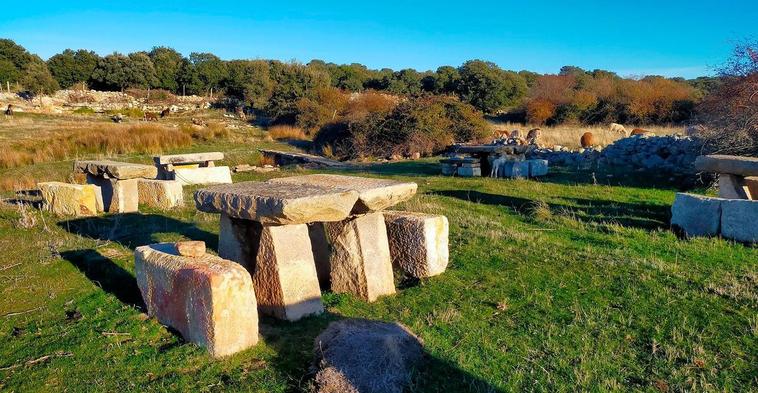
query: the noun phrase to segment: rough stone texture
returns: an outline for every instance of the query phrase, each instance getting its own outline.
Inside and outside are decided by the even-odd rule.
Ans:
[[[758,201],[750,200],[741,200],[734,199],[730,200],[723,200],[721,203],[721,233],[723,237],[747,243],[758,243]]]
[[[170,180],[138,179],[138,195],[139,203],[152,207],[163,209],[169,209],[183,205],[183,188],[181,183],[176,181]]]
[[[475,166],[461,165],[461,166],[457,168],[457,175],[461,177],[480,177],[481,175],[481,169],[479,166]]]
[[[723,155],[698,156],[695,162],[695,167],[698,171],[747,176],[758,176],[758,157],[750,157]]]
[[[749,199],[747,187],[743,186],[741,178],[738,176],[723,173],[719,175],[719,197],[727,199]]]
[[[254,244],[254,239],[258,239],[260,235],[261,225],[251,220],[233,218],[221,212],[218,247],[218,253],[220,257],[237,262],[247,269],[250,272],[254,272],[255,266],[255,255],[257,251],[257,244]]]
[[[548,171],[548,160],[540,159],[532,159],[527,161],[529,166],[529,177],[536,177],[543,176],[547,175]]]
[[[351,176],[323,174],[308,175],[272,179],[271,182],[293,184],[304,184],[330,188],[342,191],[356,190],[359,195],[356,203],[351,214],[358,214],[387,209],[414,196],[417,190],[417,184],[412,182],[404,182],[392,180]]]
[[[677,193],[671,209],[672,213],[671,225],[676,228],[680,229],[686,236],[716,236],[720,232],[722,209],[724,199],[716,198],[684,193]]]
[[[195,257],[200,257],[206,254],[206,246],[204,241],[179,241],[174,244],[177,254],[182,256]]]
[[[386,228],[383,213],[372,213],[350,218],[342,221],[324,223],[325,233],[331,249],[330,260],[330,278],[332,291],[336,293],[350,293],[364,300],[371,302],[381,296],[395,293],[392,268]]]
[[[398,266],[411,276],[420,278],[433,276],[443,273],[448,265],[449,255],[448,243],[449,231],[449,225],[446,216],[420,213],[397,211],[384,211],[384,215],[393,265]]]
[[[358,193],[354,191],[338,191],[322,187],[304,184],[300,185],[266,182],[244,182],[228,185],[222,185],[199,190],[194,195],[197,208],[202,211],[209,212],[223,212],[232,217],[258,221],[265,224],[293,224],[344,220],[350,213],[358,198]]]
[[[170,176],[172,176],[172,179],[177,181],[184,185],[224,184],[231,184],[232,182],[230,170],[228,166],[220,166],[216,167],[175,168]]]
[[[141,179],[136,178],[132,179],[120,180],[108,178],[98,177],[88,174],[87,177],[87,183],[97,185],[101,190],[104,211],[115,213],[137,212],[139,203],[139,182]]]
[[[255,294],[250,276],[240,265],[209,254],[196,258],[191,258],[175,255],[175,247],[171,242],[138,247],[135,251],[135,265],[136,279],[150,316],[155,317],[162,323],[178,330],[186,340],[207,348],[211,355],[217,357],[229,355],[248,348],[256,344],[258,340],[258,319]]]
[[[322,289],[326,289],[330,288],[330,267],[329,263],[330,255],[330,247],[326,235],[323,223],[312,223],[308,225],[308,231],[317,274],[320,286]]]
[[[314,341],[314,366],[316,373],[315,380],[317,391],[323,393],[352,392],[402,393],[411,380],[412,371],[417,367],[423,356],[423,342],[406,327],[399,323],[391,323],[361,319],[348,319],[331,323]]]
[[[95,160],[93,161],[76,161],[74,164],[74,171],[78,173],[82,173],[98,177],[105,177],[115,179],[155,178],[157,174],[157,168],[153,166],[138,164],[105,160]]]
[[[323,308],[318,279],[308,234],[308,227],[304,224],[278,226],[262,226],[260,233],[253,277],[260,312],[285,320],[295,321],[305,316],[323,313]]]
[[[98,211],[98,200],[97,195],[99,191],[96,186],[88,185],[71,184],[59,182],[44,182],[37,185],[41,192],[44,209],[52,212],[57,215],[64,216],[87,216],[96,215]]]
[[[174,164],[197,163],[202,163],[210,161],[218,161],[224,159],[224,153],[220,152],[203,152],[201,153],[193,153],[169,155],[162,155],[153,157],[155,163],[159,165]]]
[[[447,176],[452,176],[456,173],[457,167],[455,164],[445,163],[441,163],[441,171],[442,175]]]
[[[512,178],[523,178],[529,176],[529,168],[530,166],[528,161],[507,161],[501,165],[503,177]]]
[[[749,194],[749,199],[756,200],[758,200],[758,176],[756,177],[746,177],[743,179],[745,187],[750,195]]]

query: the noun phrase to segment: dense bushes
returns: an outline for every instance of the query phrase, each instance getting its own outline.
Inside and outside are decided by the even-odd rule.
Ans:
[[[431,96],[410,99],[400,103],[388,112],[370,112],[364,116],[349,117],[337,122],[328,123],[320,129],[314,140],[316,146],[341,159],[350,159],[370,157],[386,157],[396,155],[410,156],[414,154],[429,155],[439,152],[453,142],[461,142],[484,138],[491,133],[481,113],[469,105],[450,97]]]

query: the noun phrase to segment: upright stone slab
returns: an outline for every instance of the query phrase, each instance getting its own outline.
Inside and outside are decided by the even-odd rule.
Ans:
[[[71,184],[59,182],[42,182],[37,185],[40,190],[44,209],[60,216],[89,216],[96,215],[98,211],[97,187],[90,185]]]
[[[238,264],[207,254],[197,257],[179,256],[174,244],[162,243],[138,247],[135,251],[135,269],[137,283],[148,310],[149,315],[180,332],[185,339],[204,347],[215,357],[225,356],[247,349],[258,342],[258,319],[255,294],[251,278],[247,271]]]
[[[138,179],[138,200],[139,204],[143,204],[152,207],[162,209],[169,209],[183,205],[183,191],[182,184],[176,181],[170,180],[142,179]]]
[[[316,269],[319,282],[321,288],[326,289],[330,288],[330,266],[329,262],[331,251],[326,235],[323,223],[319,222],[308,224],[308,232],[309,236]]]
[[[472,164],[464,163],[457,168],[457,175],[461,177],[481,177],[481,168],[479,163]]]
[[[104,211],[115,213],[120,213],[137,212],[139,203],[139,178],[121,180],[94,176],[95,175],[87,174],[87,183],[96,185],[101,189]]]
[[[529,167],[529,177],[538,177],[547,175],[548,171],[548,160],[538,159],[527,160]]]
[[[678,228],[686,235],[690,237],[697,236],[717,236],[720,231],[723,199],[684,193],[677,193],[671,209],[672,213],[671,226]]]
[[[750,200],[741,200],[734,199],[730,200],[723,200],[721,203],[721,233],[723,237],[747,243],[758,243],[758,201]]]
[[[358,193],[354,191],[335,190],[330,188],[304,184],[292,184],[268,182],[244,182],[227,185],[221,185],[199,190],[194,194],[197,210],[214,213],[222,212],[231,217],[252,220],[271,225],[280,225],[316,222],[337,221],[347,218],[358,198]]]
[[[719,174],[719,197],[727,199],[749,199],[749,193],[746,187],[742,184],[742,180],[740,176],[725,174]]]
[[[201,167],[193,168],[183,167],[185,168],[176,167],[173,171],[173,179],[184,185],[222,184],[231,184],[232,182],[230,170],[228,166],[220,166],[216,167]]]
[[[445,216],[401,211],[384,211],[384,215],[393,265],[398,266],[411,276],[420,278],[429,277],[440,274],[445,271],[449,260],[448,238],[449,230],[448,220]]]
[[[331,290],[336,293],[350,293],[364,300],[371,302],[381,296],[395,293],[386,227],[382,213],[371,213],[354,217],[342,221],[324,223],[325,233],[331,247],[330,268]]]
[[[272,179],[270,183],[279,183],[301,185],[312,185],[340,191],[358,191],[358,199],[351,213],[358,214],[382,210],[407,200],[415,195],[417,188],[417,184],[412,182],[404,182],[393,180],[339,175],[319,174],[307,175]]]
[[[503,176],[509,178],[524,178],[529,176],[529,162],[525,161],[507,161],[501,165]]]

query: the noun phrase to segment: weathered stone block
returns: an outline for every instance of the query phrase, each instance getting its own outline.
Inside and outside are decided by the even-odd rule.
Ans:
[[[195,194],[195,200],[198,210],[209,212],[223,212],[231,217],[247,219],[261,222],[265,224],[296,224],[314,222],[337,221],[345,219],[351,213],[359,194],[355,191],[341,191],[312,185],[263,182],[243,182],[227,185],[221,185],[199,190]]]
[[[138,195],[139,203],[152,207],[162,209],[169,209],[183,205],[183,188],[181,183],[177,181],[171,180],[138,179]]]
[[[758,243],[758,201],[732,199],[721,201],[721,233],[723,237],[747,243]]]
[[[324,223],[325,232],[331,248],[330,261],[330,270],[331,290],[336,293],[350,293],[366,301],[373,301],[381,296],[395,293],[386,227],[382,213],[371,213],[365,215],[353,217],[342,221]]]
[[[216,167],[175,168],[173,172],[173,179],[184,185],[211,184],[231,184],[232,182],[230,170],[228,166],[220,166]]]
[[[699,171],[746,176],[758,176],[758,157],[750,157],[723,155],[709,155],[705,156],[698,156],[695,161],[695,168]]]
[[[481,169],[479,165],[475,166],[461,165],[461,166],[457,168],[457,175],[461,177],[480,177],[481,175]]]
[[[529,177],[536,177],[543,176],[547,175],[548,171],[548,160],[538,159],[527,160],[529,167]]]
[[[742,180],[740,176],[725,174],[719,174],[719,197],[727,199],[749,199],[747,187],[742,184]]]
[[[139,178],[121,180],[94,176],[87,174],[87,184],[93,184],[100,187],[102,196],[104,211],[115,213],[137,212],[139,203]]]
[[[174,244],[163,243],[138,247],[135,251],[135,268],[137,283],[150,315],[157,318],[160,322],[177,330],[186,340],[207,348],[211,355],[217,357],[229,355],[255,345],[258,340],[258,319],[255,294],[250,276],[240,265],[209,254],[195,258],[176,255]]]
[[[457,167],[455,164],[445,163],[441,163],[441,171],[442,175],[447,176],[452,176],[456,173]]]
[[[282,319],[293,321],[309,315],[323,312],[318,279],[306,225],[265,226],[255,221],[234,218],[222,213],[219,241],[219,256],[239,263],[251,272],[261,312]]]
[[[507,161],[501,165],[503,176],[509,178],[523,178],[529,176],[529,163],[526,161]]]
[[[191,153],[168,155],[153,156],[154,162],[158,165],[175,164],[198,163],[203,163],[221,160],[224,160],[224,153],[220,152],[203,152],[199,153]]]
[[[393,265],[398,266],[411,276],[420,278],[429,277],[440,274],[445,271],[449,260],[448,238],[449,230],[448,220],[445,216],[420,213],[397,211],[384,211],[384,215]]]
[[[179,241],[174,244],[178,255],[192,257],[200,257],[206,254],[206,246],[204,241]]]
[[[91,161],[76,161],[74,164],[74,171],[80,173],[91,175],[97,177],[104,177],[114,179],[156,178],[157,173],[157,168],[153,166],[140,164],[103,160],[93,160]]]
[[[45,182],[37,184],[42,196],[43,208],[57,215],[66,216],[89,216],[97,214],[98,208],[97,187],[90,185],[71,184],[59,182]]]
[[[677,193],[671,209],[672,213],[671,226],[681,229],[686,236],[715,236],[719,234],[721,223],[722,205],[723,199],[684,193]]]

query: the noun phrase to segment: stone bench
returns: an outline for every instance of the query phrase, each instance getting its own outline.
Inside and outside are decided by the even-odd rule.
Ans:
[[[205,152],[203,153],[193,153],[155,156],[153,158],[158,171],[158,178],[165,180],[175,180],[184,185],[201,184],[225,184],[232,183],[230,168],[226,166],[215,166],[215,161],[223,160],[224,154],[220,152]]]
[[[677,193],[672,208],[672,214],[671,225],[688,237],[707,236],[718,236],[746,243],[758,243],[758,201],[750,200],[716,198],[684,193]]]
[[[198,244],[163,243],[137,247],[135,251],[135,264],[136,280],[150,316],[157,318],[159,322],[175,329],[187,340],[206,348],[212,356],[219,357],[229,355],[246,349],[258,343],[258,318],[255,291],[249,273],[237,263],[204,253],[204,243],[201,248]]]
[[[441,167],[441,171],[443,175],[448,176],[475,177],[481,176],[481,163],[479,159],[470,157],[451,157],[451,158],[440,159]]]
[[[89,184],[85,185],[64,183],[60,182],[42,182],[37,185],[42,198],[42,208],[55,214],[61,216],[91,216],[103,211],[103,203],[100,188],[97,186]]]
[[[719,174],[719,197],[729,199],[744,199],[753,200],[758,198],[758,164],[758,158],[754,157],[731,156],[727,155],[709,155],[697,157],[695,161],[695,167],[697,171],[715,173]]]
[[[443,273],[446,269],[449,259],[448,239],[449,229],[448,221],[445,216],[401,211],[384,211],[383,215],[386,224],[392,262],[413,277],[421,278],[434,276]]]
[[[74,172],[86,174],[87,183],[100,187],[105,211],[114,213],[137,212],[139,202],[138,183],[140,178],[155,179],[158,170],[153,166],[105,160],[95,160],[93,161],[75,161],[74,166]]]

